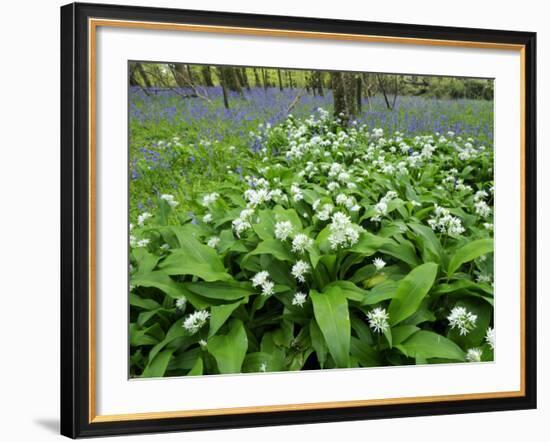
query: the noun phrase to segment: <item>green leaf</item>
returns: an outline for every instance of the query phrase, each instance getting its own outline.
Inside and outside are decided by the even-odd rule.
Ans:
[[[434,263],[427,263],[419,266],[414,269],[399,282],[395,294],[390,303],[388,313],[390,317],[390,325],[395,325],[407,318],[416,312],[420,306],[424,298],[428,293],[434,282],[437,274],[438,265]]]
[[[194,307],[198,309],[203,309],[209,306],[208,302],[199,296],[195,295],[187,290],[184,284],[174,281],[168,275],[161,271],[155,271],[150,273],[141,275],[136,275],[131,279],[131,283],[136,286],[149,287],[153,287],[162,291],[175,300],[184,295]]]
[[[229,333],[226,335],[221,335],[215,336],[208,340],[207,348],[209,352],[215,359],[219,370],[221,374],[236,373],[240,372],[248,347],[248,338],[242,322],[239,320],[233,319],[229,325]]]
[[[241,301],[233,303],[220,305],[211,307],[211,311],[210,326],[208,336],[209,337],[213,336],[223,325],[231,315],[235,309],[241,305]]]
[[[327,346],[324,339],[321,331],[318,326],[316,322],[312,320],[309,324],[309,328],[312,346],[316,353],[318,361],[322,370],[326,361],[327,355]]]
[[[181,248],[173,250],[171,254],[163,261],[159,264],[159,268],[169,275],[191,275],[196,276],[207,281],[230,280],[232,279],[231,275],[227,274],[220,258],[214,249],[201,243],[191,236],[179,238]]]
[[[338,280],[330,283],[323,288],[323,293],[333,287],[337,287],[341,289],[344,295],[348,299],[363,303],[368,293],[367,291],[357,287],[354,283],[350,281]]]
[[[144,299],[133,293],[130,293],[129,298],[129,302],[131,306],[138,307],[147,310],[154,310],[159,308],[160,304],[154,300],[152,299]]]
[[[416,254],[416,249],[410,241],[404,240],[399,243],[391,242],[381,247],[380,252],[389,255],[406,263],[412,268],[417,267],[420,263]]]
[[[364,230],[361,234],[359,239],[357,243],[350,248],[349,251],[367,256],[375,254],[379,249],[392,243],[390,239],[374,235]]]
[[[202,375],[203,373],[203,363],[202,358],[198,357],[192,369],[186,374],[189,376],[193,376]]]
[[[393,341],[394,345],[399,345],[408,338],[419,330],[421,330],[417,327],[412,325],[403,325],[392,328],[392,333]]]
[[[481,239],[469,243],[458,250],[455,253],[450,260],[447,273],[449,277],[453,275],[456,270],[463,264],[483,255],[493,252],[494,248],[493,239]]]
[[[323,293],[311,290],[310,294],[313,304],[315,319],[324,337],[330,352],[338,367],[343,368],[349,367],[350,363],[349,356],[350,346],[351,330],[348,306],[347,300],[342,290],[338,287],[331,287]]]
[[[183,286],[191,292],[207,298],[229,301],[241,299],[254,293],[254,290],[250,282],[246,282],[229,281],[227,282],[198,282],[184,283]]]
[[[398,284],[394,281],[388,280],[382,283],[377,285],[368,292],[365,298],[362,303],[362,305],[373,305],[385,300],[392,299],[396,294]]]
[[[163,377],[167,368],[173,353],[175,349],[168,349],[159,353],[146,367],[143,372],[141,376],[142,378],[159,377]]]
[[[460,347],[450,340],[436,333],[424,330],[420,330],[400,344],[395,346],[407,356],[414,358],[439,358],[463,361],[465,356],[463,351]]]
[[[293,256],[285,245],[281,241],[271,238],[260,242],[257,247],[251,252],[247,256],[259,255],[264,254],[272,255],[279,260],[284,261],[288,261],[292,262],[295,260]]]
[[[416,223],[412,223],[408,226],[416,233],[415,240],[422,251],[423,260],[426,262],[433,262],[440,263],[443,255],[443,250],[439,239],[431,228],[421,224]]]

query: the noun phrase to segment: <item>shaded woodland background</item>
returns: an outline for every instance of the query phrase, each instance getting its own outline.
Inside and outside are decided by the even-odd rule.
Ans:
[[[289,107],[289,112],[304,94],[324,97],[328,92],[332,97],[333,113],[346,123],[363,111],[363,106],[370,106],[370,99],[381,96],[388,111],[394,110],[399,96],[407,96],[454,100],[459,99],[492,100],[494,91],[493,81],[484,79],[367,73],[280,69],[276,68],[235,67],[221,66],[131,62],[129,68],[130,86],[141,88],[146,95],[155,94],[162,90],[172,90],[183,98],[199,98],[210,102],[212,98],[208,88],[221,88],[224,107],[229,110],[232,106],[232,95],[237,94],[244,98],[244,91],[259,88],[266,90],[277,87],[279,90],[296,89],[296,97]]]

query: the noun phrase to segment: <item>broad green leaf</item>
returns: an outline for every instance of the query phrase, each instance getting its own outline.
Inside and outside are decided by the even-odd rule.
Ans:
[[[387,280],[383,283],[376,285],[373,289],[369,290],[365,298],[362,303],[362,305],[373,305],[386,300],[391,299],[396,295],[398,285],[395,281]]]
[[[380,248],[380,252],[391,256],[408,264],[412,269],[420,264],[419,260],[416,254],[416,249],[410,241],[404,240],[398,243],[396,242],[391,242],[385,245]]]
[[[231,275],[227,274],[220,258],[214,249],[206,245],[202,244],[193,237],[190,236],[179,239],[181,247],[172,251],[170,255],[159,264],[159,268],[169,275],[191,275],[196,276],[206,281],[231,280]]]
[[[148,252],[145,248],[136,248],[132,250],[132,254],[137,262],[137,273],[145,274],[153,271],[159,261],[160,257],[152,254]]]
[[[326,361],[327,355],[327,346],[320,329],[316,322],[312,320],[309,324],[309,328],[312,346],[316,353],[319,364],[321,369],[323,368]]]
[[[187,374],[189,376],[193,376],[202,375],[203,373],[203,363],[202,358],[198,357],[193,367]]]
[[[338,287],[332,287],[322,293],[320,293],[314,290],[310,290],[310,296],[313,302],[314,314],[317,323],[324,337],[330,352],[338,367],[343,368],[349,367],[350,362],[349,358],[351,330],[348,306],[347,300],[342,290]]]
[[[229,333],[226,335],[218,335],[213,337],[208,340],[207,348],[209,352],[215,359],[219,370],[221,374],[236,373],[240,372],[248,347],[248,339],[242,321],[234,319],[229,325]]]
[[[493,294],[493,290],[491,286],[487,284],[476,283],[468,279],[462,279],[453,282],[449,284],[440,284],[434,287],[433,294],[436,295],[440,295],[463,291],[464,290],[476,290],[484,292],[491,295]]]
[[[208,336],[209,337],[213,336],[223,325],[231,315],[235,309],[241,305],[241,301],[229,304],[225,304],[217,306],[213,306],[211,309],[210,326]]]
[[[264,240],[269,240],[274,238],[275,221],[270,210],[260,210],[258,216],[260,221],[253,225],[253,229],[260,239]]]
[[[394,345],[399,345],[408,338],[419,330],[421,330],[417,327],[412,325],[401,325],[391,328],[392,336]]]
[[[422,252],[423,260],[426,262],[434,262],[438,263],[441,262],[443,251],[441,244],[438,238],[430,227],[416,223],[410,223],[409,226],[416,234],[414,238],[419,245]]]
[[[440,358],[454,360],[463,361],[465,356],[463,351],[457,344],[443,336],[430,331],[420,330],[400,344],[395,346],[407,356],[414,358]]]
[[[354,283],[350,281],[338,280],[330,283],[323,288],[323,293],[333,287],[337,287],[341,289],[344,296],[348,299],[362,303],[365,299],[368,293],[367,291],[357,287]]]
[[[352,355],[357,358],[359,362],[362,367],[370,367],[379,366],[380,364],[378,352],[371,346],[365,342],[355,337],[352,337],[351,340],[350,350]]]
[[[197,309],[202,309],[208,307],[208,302],[201,297],[194,294],[186,289],[185,285],[172,280],[168,275],[161,271],[155,271],[150,273],[141,275],[136,275],[131,279],[131,283],[136,286],[149,287],[153,287],[162,291],[175,300],[184,295],[190,303]]]
[[[146,367],[143,372],[141,376],[142,378],[159,377],[163,377],[165,373],[173,353],[175,349],[168,349],[159,353]]]
[[[154,310],[159,308],[160,304],[154,300],[152,299],[144,299],[133,293],[130,293],[129,298],[129,302],[131,306],[139,307],[146,310]]]
[[[390,303],[388,311],[390,324],[395,325],[407,318],[416,312],[420,306],[424,298],[428,293],[434,282],[437,274],[438,265],[434,263],[427,263],[419,266],[414,269],[404,278],[398,284],[397,289]]]
[[[455,253],[450,260],[447,273],[449,277],[453,275],[456,270],[464,263],[471,261],[480,256],[493,252],[494,248],[493,241],[492,239],[481,239],[469,243],[458,250]]]
[[[374,254],[383,247],[388,245],[393,242],[387,238],[386,238],[372,234],[364,230],[361,234],[359,239],[357,243],[352,246],[349,251],[367,256],[373,255]]]
[[[203,282],[184,283],[184,287],[191,292],[207,298],[229,301],[240,299],[255,293],[255,291],[250,282],[238,282],[234,281],[220,282]]]
[[[294,261],[294,258],[287,246],[279,240],[273,239],[263,240],[252,252],[250,252],[247,256],[266,254],[271,255],[279,260],[284,261]]]

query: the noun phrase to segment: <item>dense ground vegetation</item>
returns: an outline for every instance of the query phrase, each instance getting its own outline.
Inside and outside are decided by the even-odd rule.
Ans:
[[[365,98],[362,111],[346,124],[332,114],[331,91],[297,94],[295,88],[256,88],[228,95],[232,105],[226,109],[220,87],[205,88],[208,98],[183,98],[190,90],[134,87],[130,89],[130,337],[130,369],[132,377],[171,376],[349,367],[364,367],[492,360],[494,347],[493,312],[493,194],[492,101],[454,100],[398,96],[391,111],[381,96]]]

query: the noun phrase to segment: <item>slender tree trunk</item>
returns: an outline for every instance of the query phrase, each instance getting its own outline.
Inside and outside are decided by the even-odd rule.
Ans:
[[[205,85],[205,86],[210,87],[214,86],[213,80],[212,79],[212,75],[211,71],[210,66],[201,66],[201,71]]]
[[[248,77],[248,72],[246,68],[242,68],[240,69],[241,73],[242,83],[243,87],[246,87],[247,90],[250,90],[250,83]]]
[[[261,82],[260,77],[256,68],[253,69],[253,70],[255,82],[255,87],[261,87]]]
[[[351,118],[357,114],[357,84],[355,74],[336,72],[331,72],[330,76],[331,80],[333,93],[334,113],[335,118],[339,118],[343,125],[348,125]]]
[[[278,81],[280,91],[283,91],[283,87],[281,74],[281,70],[279,69],[277,69]]]
[[[267,90],[268,86],[268,81],[267,70],[263,68],[261,69],[262,75],[262,77],[264,90]]]
[[[217,71],[222,91],[224,106],[227,109],[229,109],[229,103],[227,90],[226,79],[227,81],[226,75],[225,68],[221,67],[217,67]]]
[[[362,111],[362,79],[360,73],[356,78],[356,86],[357,112],[359,115]]]
[[[146,88],[150,88],[153,86],[152,85],[148,77],[146,72],[141,63],[136,63],[136,69],[140,76]]]

